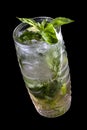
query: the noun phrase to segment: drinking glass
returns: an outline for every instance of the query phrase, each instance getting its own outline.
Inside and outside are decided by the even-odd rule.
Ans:
[[[62,34],[61,29],[61,27],[56,28],[57,33],[58,37],[58,43],[54,44],[49,44],[44,41],[41,41],[33,39],[34,40],[23,42],[23,43],[18,40],[18,38],[24,31],[29,25],[24,23],[20,23],[14,30],[13,33],[13,37],[16,50],[17,57],[21,72],[22,75],[27,89],[32,102],[34,105],[37,112],[41,115],[45,117],[52,118],[60,116],[67,112],[69,110],[71,103],[71,86],[70,73],[68,59],[66,50]],[[53,19],[49,17],[34,17],[36,18],[31,18],[33,19],[37,22],[40,22],[45,19],[49,22],[49,21]]]

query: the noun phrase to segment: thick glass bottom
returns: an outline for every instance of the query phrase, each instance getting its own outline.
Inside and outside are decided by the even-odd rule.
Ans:
[[[30,96],[30,98],[31,98],[34,105],[38,113],[42,116],[49,118],[53,118],[58,117],[64,114],[69,110],[71,103],[71,95],[70,94],[66,94],[63,98],[62,96],[60,100],[60,98],[56,99],[53,101],[49,100],[49,102],[48,102],[44,100],[42,101],[36,98],[29,92]]]

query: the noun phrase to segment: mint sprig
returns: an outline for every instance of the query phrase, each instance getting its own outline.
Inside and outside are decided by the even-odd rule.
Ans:
[[[57,34],[56,29],[56,28],[61,26],[65,24],[68,24],[75,21],[68,18],[63,17],[59,17],[54,19],[49,22],[45,19],[46,20],[44,20],[40,23],[35,21],[35,20],[28,18],[19,18],[17,17],[21,22],[26,23],[30,25],[30,27],[25,30],[23,34],[22,33],[20,37],[19,35],[19,40],[22,42],[29,40],[35,39],[38,40],[42,40],[50,44],[54,44],[58,42],[58,38],[56,34]]]

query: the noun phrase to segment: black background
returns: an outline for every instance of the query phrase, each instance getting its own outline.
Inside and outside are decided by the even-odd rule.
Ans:
[[[85,127],[84,126],[82,122],[84,119],[86,108],[85,109],[84,94],[86,90],[85,89],[84,80],[85,65],[85,42],[83,42],[84,37],[83,32],[84,25],[82,19],[85,18],[85,14],[86,14],[84,4],[76,2],[68,2],[48,1],[41,1],[39,2],[35,1],[27,2],[25,1],[18,4],[17,2],[11,2],[8,8],[5,12],[5,16],[7,16],[7,28],[8,26],[7,38],[4,38],[5,42],[3,43],[4,45],[4,49],[3,58],[5,63],[4,65],[4,69],[3,82],[4,90],[2,98],[3,100],[3,104],[4,108],[2,113],[4,118],[4,122],[8,122],[7,124],[10,128],[11,124],[13,126],[23,126],[32,129],[40,128],[40,129],[44,128],[44,129],[48,128],[57,129],[63,129],[61,128],[68,129],[73,128],[81,126]],[[14,28],[21,22],[16,19],[16,17],[36,17],[39,16],[47,16],[55,18],[60,16],[63,17],[71,18],[71,19],[75,20],[75,22],[64,26],[62,28],[62,32],[65,43],[67,54],[68,52],[68,56],[70,71],[71,76],[72,94],[72,103],[70,108],[68,112],[66,112],[63,116],[52,119],[50,119],[40,116],[36,111],[27,92],[19,67],[17,60],[16,53],[13,40],[12,35]]]

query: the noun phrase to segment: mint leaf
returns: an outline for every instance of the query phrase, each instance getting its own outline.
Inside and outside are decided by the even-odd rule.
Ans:
[[[41,27],[44,31],[45,25],[46,27],[47,22],[48,21],[44,20],[41,22]]]
[[[67,93],[67,88],[65,82],[61,88],[61,94],[64,95]]]
[[[36,28],[34,27],[30,27],[26,29],[29,31],[36,32],[38,32],[40,31]]]
[[[33,29],[39,31],[40,30],[38,25],[35,20],[27,18],[19,18],[17,17],[21,22],[26,23],[32,26],[33,27],[35,28]]]
[[[21,22],[26,23],[32,26],[35,26],[35,28],[37,24],[33,19],[25,18],[19,18],[17,17]]]
[[[75,21],[68,18],[63,17],[59,17],[54,19],[51,21],[51,24],[55,27],[62,26],[60,25],[68,24],[72,22],[73,22]]]
[[[41,32],[42,37],[47,43],[52,44],[59,42],[58,41],[58,39],[57,39],[55,30],[52,24],[50,23],[48,23],[44,30]]]

